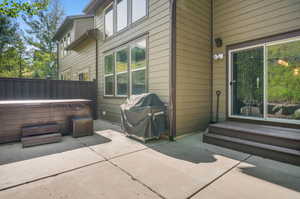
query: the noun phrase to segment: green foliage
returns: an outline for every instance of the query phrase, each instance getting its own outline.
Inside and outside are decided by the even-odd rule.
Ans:
[[[25,38],[28,44],[33,47],[32,54],[32,67],[34,70],[33,77],[38,78],[44,78],[57,79],[57,64],[56,43],[52,40],[55,34],[57,29],[63,18],[64,14],[63,8],[58,0],[52,0],[49,5],[47,9],[39,11],[35,16],[23,17],[23,19],[30,29],[26,30],[27,34]]]
[[[0,77],[17,77],[40,78],[50,78],[55,79],[57,74],[56,51],[56,44],[52,39],[63,17],[63,10],[58,0],[52,0],[46,9],[44,6],[48,4],[48,0],[33,0],[33,3],[28,3],[21,1],[3,1],[0,5]],[[12,17],[19,16],[17,15],[22,14],[22,18],[29,27],[25,35],[20,31],[18,26]]]
[[[30,16],[36,15],[39,11],[44,9],[46,8],[48,4],[48,0],[39,1],[35,1],[31,3],[27,1],[13,0],[3,0],[1,4],[0,2],[0,14],[3,15],[10,17],[18,17],[22,13],[26,15],[32,15]]]
[[[56,79],[57,69],[55,62],[53,61],[55,58],[52,53],[45,52],[41,51],[34,51],[33,65],[32,66],[33,71],[32,76],[35,78],[45,78]]]
[[[286,104],[299,104],[300,100],[300,41],[294,41],[281,44],[268,46],[266,47],[267,53],[267,61],[268,83],[267,87],[268,103]],[[236,92],[238,103],[260,105],[263,100],[263,83],[264,79],[263,75],[264,71],[264,56],[263,47],[259,47],[251,49],[240,51],[233,54],[234,79],[237,79],[237,86],[233,92]]]
[[[4,51],[6,47],[16,39],[17,35],[17,25],[9,18],[3,15],[0,15],[0,52]]]
[[[291,42],[277,45],[270,46],[267,48],[268,58],[268,101],[275,103],[292,103],[296,104],[300,102],[300,45],[300,41]],[[282,60],[289,65],[283,65],[277,62],[278,60]],[[299,73],[296,72],[298,69]]]
[[[18,26],[14,23],[12,19],[6,16],[0,15],[0,77],[24,77],[24,72],[27,71],[29,66],[28,61],[26,58],[27,56],[25,48],[25,45],[20,33],[18,31]]]

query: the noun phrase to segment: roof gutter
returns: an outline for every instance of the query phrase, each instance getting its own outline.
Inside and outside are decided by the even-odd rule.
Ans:
[[[169,102],[170,100],[169,107],[170,129],[169,136],[169,140],[173,142],[176,136],[176,0],[170,0],[171,20],[171,46],[170,75],[170,83],[169,87],[170,97]]]

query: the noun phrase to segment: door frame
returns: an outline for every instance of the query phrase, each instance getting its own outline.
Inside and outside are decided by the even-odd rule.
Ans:
[[[256,121],[271,122],[281,123],[292,124],[300,124],[300,120],[285,119],[277,118],[268,118],[267,116],[267,112],[268,108],[267,105],[268,99],[267,90],[268,78],[267,53],[266,48],[269,46],[292,42],[296,41],[300,41],[300,36],[295,36],[297,37],[292,37],[278,40],[268,41],[267,41],[252,45],[234,48],[231,48],[227,50],[227,55],[228,60],[227,65],[228,63],[227,78],[227,84],[226,82],[227,90],[227,116],[230,120],[231,118],[236,119],[243,119]],[[264,79],[263,83],[264,89],[264,97],[263,101],[264,113],[262,118],[254,117],[243,116],[233,115],[232,112],[232,93],[233,95],[231,83],[233,67],[232,62],[232,53],[240,51],[255,48],[257,47],[263,47],[264,57],[264,62],[263,67],[264,75],[263,73]]]

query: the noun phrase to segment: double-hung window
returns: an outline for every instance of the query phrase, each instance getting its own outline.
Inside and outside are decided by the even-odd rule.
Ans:
[[[79,72],[78,77],[79,81],[89,81],[89,71],[88,70],[84,70],[84,71]]]
[[[60,54],[61,58],[64,57],[64,45],[63,38],[60,42]]]
[[[67,49],[66,51],[67,43],[67,39],[68,38],[64,37],[64,55],[67,55]]]
[[[130,94],[135,95],[145,93],[147,92],[147,44],[146,39],[142,39],[134,42],[105,56],[104,60],[105,70],[104,76],[105,86],[105,96],[113,96],[122,97],[130,95]]]
[[[113,96],[114,94],[114,73],[115,59],[114,54],[110,54],[110,55],[105,56],[104,61],[104,66],[105,70],[104,74],[105,82],[105,95],[108,96]]]
[[[148,12],[148,0],[114,0],[108,7],[104,9],[104,37],[107,38],[120,31],[124,29],[129,25],[134,23],[147,16]]]
[[[131,18],[132,23],[133,23],[146,16],[147,14],[147,0],[132,0],[132,20]]]
[[[110,6],[105,9],[105,37],[109,37],[113,35],[114,31],[114,13],[113,4],[110,5]]]
[[[64,71],[62,73],[62,80],[71,80],[71,69],[68,69]]]
[[[71,37],[69,32],[67,35],[66,41],[67,39],[67,45],[68,47],[71,43]],[[67,50],[67,54],[71,53],[69,52],[71,51]]]
[[[117,13],[116,11],[117,15],[117,31],[119,31],[127,27],[128,23],[128,0],[117,0],[117,7],[116,5]]]
[[[130,48],[131,54],[131,64],[130,68],[131,74],[131,92],[133,95],[138,94],[145,93],[146,91],[146,68],[147,64],[146,57],[146,39],[139,41],[132,44]]]
[[[119,96],[127,96],[128,94],[128,54],[128,50],[126,47],[125,49],[117,51],[116,54],[116,95]]]

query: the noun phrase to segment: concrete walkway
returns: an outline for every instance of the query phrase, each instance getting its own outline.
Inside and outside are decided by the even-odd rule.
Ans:
[[[139,143],[122,135],[118,126],[98,121],[96,124],[97,132],[94,136],[75,139],[68,137],[64,137],[63,142],[54,144],[22,149],[20,144],[0,145],[0,199],[60,199],[64,198],[77,199],[115,199],[156,198],[181,199],[185,198],[202,199],[262,199],[279,199],[285,198],[300,199],[300,167],[285,164],[211,145],[203,144],[200,133],[187,136],[175,142],[162,141],[145,144]]]

